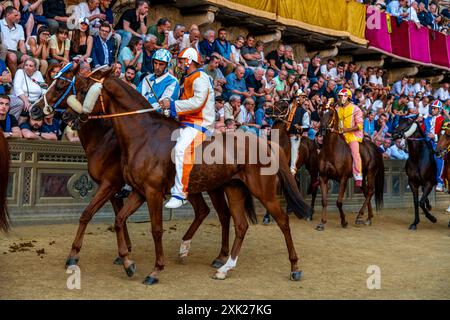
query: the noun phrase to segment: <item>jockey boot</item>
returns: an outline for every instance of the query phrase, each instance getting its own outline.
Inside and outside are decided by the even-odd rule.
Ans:
[[[435,189],[437,193],[438,192],[442,192],[444,191],[444,187],[442,183],[438,183]]]
[[[168,202],[166,203],[165,208],[173,209],[178,208],[187,203],[187,200],[184,200],[177,197],[172,196]]]
[[[120,191],[115,194],[115,198],[120,199],[124,199],[128,197],[132,190],[132,189],[129,185],[125,185]]]

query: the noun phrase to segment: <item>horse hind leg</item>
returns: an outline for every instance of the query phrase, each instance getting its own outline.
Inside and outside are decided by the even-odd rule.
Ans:
[[[425,215],[432,223],[436,223],[437,221],[436,217],[433,216],[429,211],[427,207],[428,207],[426,203],[429,202],[428,197],[429,193],[431,192],[433,188],[433,184],[429,183],[427,183],[424,188],[422,196],[419,202],[419,204]]]
[[[363,188],[362,188],[365,199],[361,208],[360,209],[355,221],[355,224],[358,225],[366,224],[367,225],[372,225],[373,212],[371,204],[371,200],[373,196],[375,187],[374,186],[374,177],[375,177],[373,173],[370,173],[367,177],[367,181],[364,183],[363,181]],[[367,206],[368,212],[368,217],[366,221],[367,222],[363,222],[361,218],[364,214],[365,209]]]
[[[343,210],[343,200],[345,192],[347,185],[348,179],[346,178],[344,178],[340,180],[339,191],[338,197],[336,203],[336,205],[339,211],[341,221],[341,225],[344,229],[345,228],[349,225],[348,224],[345,218],[345,214]]]
[[[221,224],[222,234],[222,240],[221,249],[219,254],[212,262],[211,266],[217,269],[224,265],[229,254],[229,232],[231,215],[230,210],[225,197],[225,192],[223,188],[220,188],[213,191],[215,192],[209,192],[210,199],[218,215],[219,220]]]
[[[110,201],[112,205],[114,210],[115,216],[117,216],[123,206],[123,200],[121,199],[115,198],[114,196],[110,198]],[[127,227],[125,223],[124,230],[125,240],[127,245],[128,251],[131,252],[132,248],[132,246]],[[123,265],[123,261],[121,257],[119,255],[113,262],[113,264],[118,265]]]

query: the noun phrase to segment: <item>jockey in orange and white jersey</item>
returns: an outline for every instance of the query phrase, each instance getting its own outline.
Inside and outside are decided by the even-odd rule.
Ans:
[[[172,116],[178,116],[179,120],[183,126],[180,131],[175,148],[175,161],[176,171],[175,184],[171,190],[172,197],[166,205],[166,208],[177,208],[183,205],[186,201],[190,173],[193,167],[195,156],[194,149],[205,140],[207,132],[211,133],[214,127],[215,117],[215,99],[214,90],[211,78],[199,67],[201,59],[199,53],[194,48],[186,48],[178,54],[179,65],[182,64],[182,70],[187,74],[184,80],[184,84],[181,90],[181,94],[180,99],[175,101],[167,99],[162,100],[160,104],[162,108],[170,109]]]

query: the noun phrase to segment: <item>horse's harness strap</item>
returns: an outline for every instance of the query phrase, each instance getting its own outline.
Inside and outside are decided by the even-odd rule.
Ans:
[[[96,115],[92,115],[88,116],[88,119],[101,119],[118,117],[131,115],[135,114],[139,114],[153,112],[157,111],[160,109],[155,109],[151,108],[153,109],[144,109],[133,111],[126,112],[113,114]]]

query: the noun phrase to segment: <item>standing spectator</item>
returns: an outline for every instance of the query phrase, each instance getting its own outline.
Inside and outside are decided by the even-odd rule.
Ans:
[[[171,26],[171,22],[166,18],[160,18],[155,25],[151,25],[147,30],[147,34],[151,34],[157,37],[157,49],[163,48],[166,49],[168,48],[168,36]]]
[[[34,58],[38,65],[38,68],[42,74],[46,73],[48,66],[47,58],[48,59],[50,50],[49,45],[50,34],[49,30],[46,26],[42,26],[39,30],[37,36],[30,36],[28,39],[26,44],[28,52],[30,52],[32,57]]]
[[[279,44],[277,49],[272,51],[267,55],[267,59],[269,63],[269,67],[276,71],[277,75],[283,69],[283,65],[285,62],[285,56],[284,58],[285,51],[285,47],[283,44]]]
[[[66,25],[68,18],[66,11],[66,6],[64,0],[54,0],[48,1],[48,0],[43,2],[43,11],[51,34],[57,33],[58,28],[62,25]]]
[[[421,25],[431,28],[433,28],[433,15],[426,10],[425,5],[423,2],[420,2],[418,8],[418,18]]]
[[[404,145],[402,139],[398,139],[400,138],[394,140],[394,144],[385,151],[388,155],[390,159],[403,160],[407,160],[409,156],[407,152],[405,150]]]
[[[157,39],[155,35],[149,34],[150,35],[146,35],[144,43],[143,58],[142,66],[141,71],[143,76],[153,73],[153,65],[152,58],[157,49]]]
[[[251,97],[247,90],[246,83],[244,78],[245,70],[243,66],[238,66],[234,73],[230,73],[226,78],[226,84],[224,88],[222,95],[226,101],[233,95],[239,95],[243,101],[243,99]]]
[[[234,45],[231,45],[231,49],[233,61],[232,60],[234,68],[241,64],[247,67],[245,60],[242,57],[241,53],[241,49],[245,42],[244,36],[240,35],[236,38]]]
[[[142,51],[143,44],[141,38],[133,37],[129,42],[127,47],[124,48],[120,53],[118,59],[122,66],[122,72],[125,72],[127,66],[134,66],[136,74],[136,79],[140,79],[141,73],[140,71],[142,67],[143,58]]]
[[[64,65],[69,63],[69,57],[71,42],[68,38],[69,30],[64,26],[59,26],[57,33],[51,36],[49,41],[50,51],[50,63],[56,63],[60,62]]]
[[[450,98],[449,89],[449,83],[443,83],[441,87],[435,92],[434,96],[442,102],[444,102],[448,99]]]
[[[297,63],[295,61],[293,52],[293,48],[290,46],[285,46],[284,60],[283,67],[287,70],[289,75],[294,74],[296,74],[298,71]]]
[[[121,77],[121,81],[122,80],[130,86],[136,89],[136,85],[134,84],[137,72],[135,67],[131,65],[128,65],[125,70],[123,77]]]
[[[253,68],[258,66],[261,55],[258,53],[255,47],[255,38],[252,34],[248,34],[246,38],[246,43],[241,50],[241,54],[242,56],[245,60],[248,66],[249,67],[253,67]]]
[[[200,50],[199,52],[204,63],[208,63],[212,53],[214,52],[213,48],[213,44],[215,40],[215,31],[211,29],[208,29],[203,35],[203,40],[199,42],[199,46]]]
[[[6,95],[0,94],[0,127],[3,131],[4,138],[21,138],[22,136],[18,123],[17,119],[13,115],[9,113],[10,105],[10,98]]]
[[[48,131],[48,127],[43,127],[44,121],[44,114],[41,108],[33,108],[30,113],[30,115],[27,121],[23,123],[19,126],[21,130],[22,136],[27,139],[40,140],[57,140],[57,136],[54,132]]]
[[[89,32],[89,20],[86,18],[81,18],[78,22],[78,26],[76,30],[72,32],[71,46],[70,47],[69,56],[70,60],[77,56],[84,60],[90,57],[91,55],[93,44],[93,39]]]
[[[25,61],[28,57],[26,51],[24,30],[20,24],[18,24],[20,20],[20,14],[18,10],[11,6],[10,6],[5,9],[4,15],[4,19],[0,20],[0,28],[3,45],[5,46],[8,51],[6,55],[6,62],[11,72],[12,76],[14,76],[16,72],[18,65]]]
[[[133,36],[140,38],[141,37],[146,34],[147,28],[147,16],[149,8],[149,4],[147,0],[137,0],[136,4],[134,9],[129,9],[124,12],[120,18],[115,28],[116,29],[116,33],[120,35],[121,39],[121,43],[119,49],[120,53],[128,44]]]
[[[106,20],[106,16],[100,13],[99,6],[99,0],[87,0],[87,2],[82,2],[75,6],[72,16],[74,17],[75,22],[79,21],[84,18],[88,19],[91,32],[98,31],[100,24],[100,20]],[[73,26],[77,27],[78,25]]]
[[[92,61],[92,65],[96,68],[105,65],[112,65],[114,61],[115,43],[112,39],[108,39],[108,35],[110,34],[111,30],[111,25],[107,22],[103,22],[99,30],[99,34],[93,38],[93,47],[91,55]]]
[[[225,29],[221,28],[218,32],[218,38],[214,40],[213,47],[213,51],[219,54],[221,58],[220,65],[220,70],[226,75],[230,73],[234,68],[233,64],[232,62],[233,58],[231,50],[231,44],[227,40],[227,33]]]
[[[407,10],[407,14],[408,14],[406,18],[409,21],[415,22],[417,26],[420,27],[420,22],[418,16],[418,5],[417,1],[413,0],[411,0],[411,4],[409,8]]]
[[[312,60],[308,67],[307,76],[310,80],[312,82],[318,81],[317,80],[320,75],[320,63],[321,59],[319,55],[316,55]]]
[[[47,87],[42,75],[37,69],[35,60],[29,57],[24,63],[23,69],[19,69],[15,75],[13,84],[14,90],[15,95],[23,101],[23,111],[29,112],[33,103],[40,99],[44,91]]]

